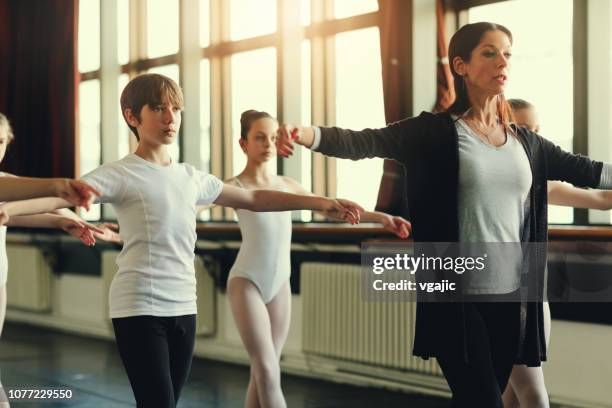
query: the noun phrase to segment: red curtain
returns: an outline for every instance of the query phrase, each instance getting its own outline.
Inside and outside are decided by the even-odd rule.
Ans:
[[[8,171],[20,175],[47,177],[75,177],[76,93],[78,76],[76,55],[77,39],[78,0],[0,0],[0,109],[11,121],[16,139],[7,151],[4,168]]]

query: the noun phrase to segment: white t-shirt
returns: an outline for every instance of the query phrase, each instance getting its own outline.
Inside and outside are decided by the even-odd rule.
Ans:
[[[164,316],[178,316],[196,313],[196,285],[194,265],[194,250],[196,239],[196,205],[206,205],[215,201],[223,189],[222,181],[211,175],[195,169],[191,165],[183,163],[162,166],[149,162],[133,153],[118,161],[104,165],[81,178],[102,193],[97,202],[112,204],[117,215],[121,237],[124,243],[123,249],[117,259],[118,271],[112,282],[109,295],[110,317],[115,318],[143,315]]]

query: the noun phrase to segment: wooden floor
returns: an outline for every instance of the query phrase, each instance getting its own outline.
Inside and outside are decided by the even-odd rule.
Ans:
[[[10,401],[12,407],[65,407],[96,408],[131,407],[135,404],[130,386],[113,342],[81,337],[24,325],[6,324],[0,346],[0,370],[2,383],[6,392],[12,389],[37,388],[70,389],[74,395],[71,400],[62,402]],[[283,374],[283,389],[289,408],[399,408],[412,407],[435,408],[448,406],[448,400],[437,398],[409,395],[404,393],[343,385]],[[190,377],[183,391],[178,407],[205,407],[242,408],[244,403],[244,396],[249,376],[247,367],[195,358],[193,364]]]

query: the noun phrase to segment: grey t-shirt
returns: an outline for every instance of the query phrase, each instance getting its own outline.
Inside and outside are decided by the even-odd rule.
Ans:
[[[480,139],[462,119],[455,121],[458,134],[459,157],[459,237],[461,242],[470,243],[515,243],[487,245],[487,271],[465,273],[463,277],[463,286],[465,294],[500,294],[512,292],[520,287],[522,256],[520,249],[521,233],[525,215],[525,205],[532,183],[532,176],[529,162],[523,147],[516,137],[508,133],[505,143],[497,148]]]

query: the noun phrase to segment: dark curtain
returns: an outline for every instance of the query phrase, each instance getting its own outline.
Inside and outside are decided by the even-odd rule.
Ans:
[[[407,116],[412,112],[411,83],[412,70],[411,65],[411,56],[412,52],[411,43],[411,12],[412,2],[403,0],[379,0],[380,32],[382,74],[385,115],[386,123],[395,122]],[[383,174],[380,185],[377,199],[376,210],[407,217],[408,213],[408,207],[405,183],[405,168],[397,162],[390,160],[385,160]]]
[[[411,1],[399,0],[379,0],[382,71],[386,122],[390,123],[408,116],[412,113],[411,98],[412,87],[411,80],[412,51],[410,47],[411,37]],[[385,160],[383,174],[379,189],[376,210],[408,218],[408,207],[405,177],[405,168],[397,162],[390,160]],[[436,0],[437,36],[437,52],[438,56],[437,73],[437,99],[432,111],[443,111],[451,105],[455,97],[454,90],[452,84],[453,80],[448,63],[448,50],[445,26],[445,12],[443,0]]]
[[[4,167],[9,172],[26,176],[55,177],[75,177],[76,150],[76,93],[78,76],[76,55],[77,41],[78,0],[0,0],[0,111],[8,117],[14,129],[15,140],[7,152]]]
[[[455,99],[455,95],[453,83],[453,77],[450,68],[448,57],[448,44],[446,32],[445,17],[445,9],[443,0],[436,0],[437,43],[437,55],[438,59],[437,66],[437,94],[436,103],[433,109],[436,112],[444,111],[451,106]]]

